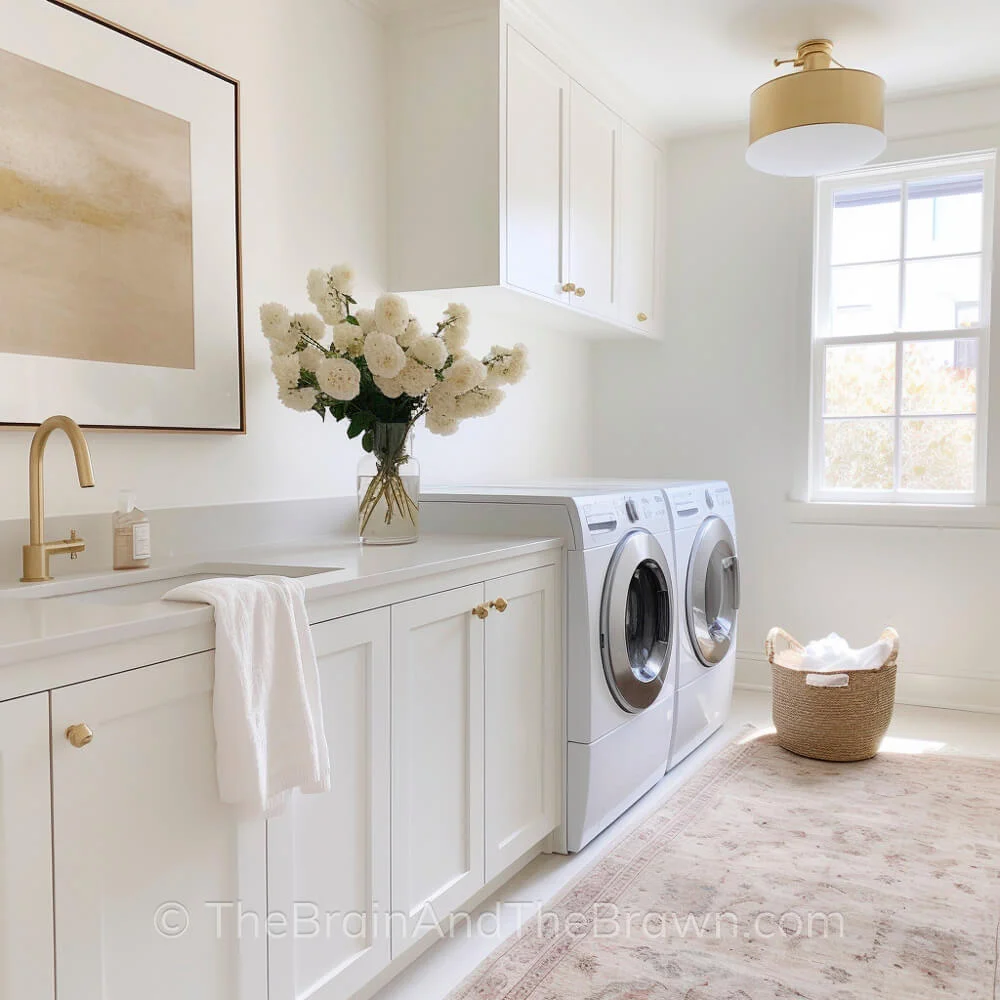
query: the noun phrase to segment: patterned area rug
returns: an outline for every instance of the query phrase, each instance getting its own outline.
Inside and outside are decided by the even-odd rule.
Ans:
[[[655,814],[627,835],[516,936],[503,944],[452,996],[452,1000],[864,1000],[997,1000],[997,937],[1000,932],[1000,761],[943,755],[884,755],[863,763],[831,764],[795,757],[764,736],[727,747]]]

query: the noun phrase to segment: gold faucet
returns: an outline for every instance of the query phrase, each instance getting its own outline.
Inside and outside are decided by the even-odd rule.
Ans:
[[[93,472],[88,444],[80,427],[69,417],[58,415],[49,418],[37,428],[31,443],[29,463],[30,544],[23,546],[23,572],[21,582],[29,583],[50,581],[49,558],[51,554],[69,554],[74,560],[87,544],[72,531],[69,539],[52,542],[44,542],[44,505],[43,456],[48,439],[54,430],[61,429],[66,433],[72,445],[76,462],[80,487],[94,487]]]

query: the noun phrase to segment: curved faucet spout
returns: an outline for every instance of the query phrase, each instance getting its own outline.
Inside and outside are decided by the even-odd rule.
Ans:
[[[80,486],[86,488],[95,486],[89,446],[79,425],[68,416],[56,415],[45,420],[37,429],[31,443],[29,460],[30,544],[35,545],[44,544],[44,507],[43,460],[46,444],[53,431],[58,429],[64,431],[73,447]]]

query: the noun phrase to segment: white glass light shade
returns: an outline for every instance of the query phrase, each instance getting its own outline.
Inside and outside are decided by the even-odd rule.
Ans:
[[[746,154],[747,163],[753,168],[764,173],[789,177],[813,176],[843,171],[863,165],[878,156],[886,148],[886,136],[879,129],[866,125],[844,122],[826,123],[796,126],[762,136],[748,147]]]

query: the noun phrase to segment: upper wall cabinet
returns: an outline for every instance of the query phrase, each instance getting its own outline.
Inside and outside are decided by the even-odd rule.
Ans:
[[[571,81],[557,66],[513,30],[509,35],[507,89],[506,280],[512,287],[556,301],[568,302],[568,292],[563,289],[568,236],[564,224],[564,194],[567,188],[565,152]]]
[[[456,297],[501,316],[593,336],[607,336],[631,330],[652,336],[656,331],[658,149],[608,105],[595,88],[578,82],[546,49],[541,32],[518,19],[513,7],[485,0],[470,13],[409,15],[393,27],[389,174],[390,208],[390,285],[414,299]]]
[[[586,90],[574,82],[571,87],[570,118],[570,135],[568,158],[570,178],[568,228],[569,232],[568,287],[574,305],[583,311],[613,322],[619,320],[620,283],[616,274],[617,245],[616,236],[620,192],[616,179],[622,124],[619,118]]]
[[[623,125],[621,148],[621,194],[620,315],[624,323],[641,331],[656,329],[657,323],[657,221],[659,209],[658,186],[660,167],[660,151],[631,126]]]

